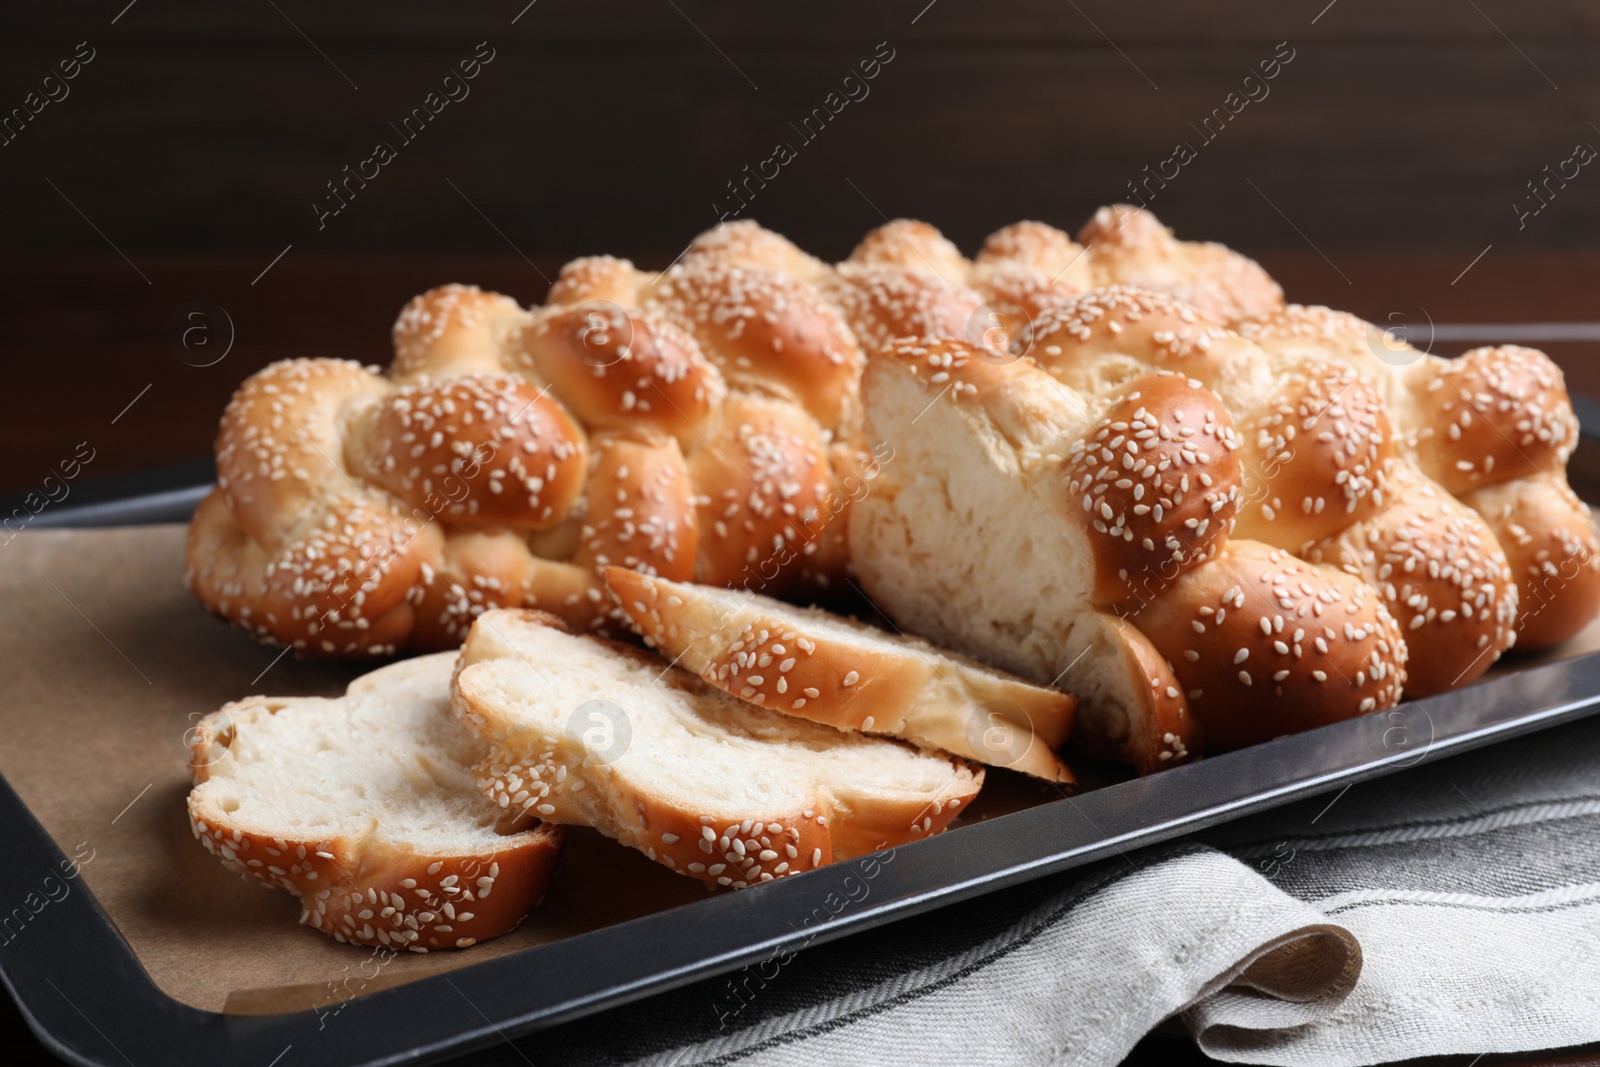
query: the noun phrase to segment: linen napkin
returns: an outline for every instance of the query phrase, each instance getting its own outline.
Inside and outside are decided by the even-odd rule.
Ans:
[[[1445,760],[1423,758],[1408,771],[1227,826],[1196,840],[1143,852],[943,909],[491,1048],[458,1062],[557,1065],[869,1064],[1113,1065],[1156,1026],[1182,1027],[1216,1059],[1263,1064],[1361,1065],[1429,1055],[1537,1050],[1600,1041],[1600,718]]]

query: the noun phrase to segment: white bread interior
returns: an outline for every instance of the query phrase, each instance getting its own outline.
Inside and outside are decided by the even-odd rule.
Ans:
[[[1240,475],[1231,422],[1219,399],[1191,378],[1158,372],[1127,381],[1111,361],[1095,369],[1112,377],[1074,389],[1026,358],[1011,358],[961,341],[903,340],[871,358],[862,384],[867,434],[882,462],[870,493],[855,503],[848,526],[851,558],[867,594],[903,628],[1078,695],[1081,705],[1073,739],[1090,753],[1149,773],[1208,750],[1221,751],[1394,705],[1404,681],[1405,645],[1392,617],[1360,579],[1331,567],[1305,563],[1260,542],[1229,538]]]
[[[1034,680],[1073,692],[1080,701],[1076,736],[1093,755],[1141,765],[1160,756],[1150,745],[1170,730],[1156,729],[1169,681],[1164,664],[1134,627],[1089,605],[1094,586],[1091,546],[1058,479],[1062,457],[1092,426],[1086,398],[1063,398],[1066,389],[1028,362],[1004,368],[1019,381],[983,406],[936,401],[925,384],[895,361],[872,360],[867,371],[869,435],[893,443],[894,459],[882,465],[870,493],[853,506],[849,528],[852,557],[866,590],[905,628]]]
[[[189,815],[196,835],[231,871],[299,894],[304,904],[301,921],[341,940],[417,950],[466,945],[513,928],[541,897],[560,852],[561,831],[547,824],[512,832],[511,820],[476,788],[469,766],[484,755],[484,745],[458,722],[448,707],[454,655],[442,653],[396,663],[357,679],[340,699],[247,697],[203,719],[193,746]]]
[[[898,742],[848,733],[741,702],[649,653],[595,637],[573,634],[550,615],[501,609],[476,620],[462,652],[455,685],[456,710],[492,749],[476,768],[479,786],[503,808],[559,823],[589,825],[677,871],[707,882],[739,888],[937,833],[979,793],[983,769]]]

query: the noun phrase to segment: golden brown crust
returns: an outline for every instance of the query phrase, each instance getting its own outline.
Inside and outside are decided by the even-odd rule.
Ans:
[[[1032,376],[1036,371],[1025,361],[997,356],[990,350],[962,340],[927,338],[898,340],[874,357],[886,363],[898,365],[929,384],[941,397],[955,403],[985,404],[1010,397],[1017,378]]]
[[[1357,577],[1306,563],[1254,541],[1234,540],[1206,566],[1184,573],[1136,615],[1137,624],[1171,665],[1186,695],[1190,712],[1202,723],[1207,752],[1222,752],[1396,705],[1404,685],[1407,647],[1398,625],[1371,589]]]
[[[980,322],[981,296],[961,282],[949,281],[933,273],[882,264],[842,264],[833,276],[822,283],[822,293],[840,312],[867,352],[875,354],[903,338],[964,339],[973,328],[987,329],[987,322]]]
[[[690,478],[698,491],[697,526],[700,532],[698,578],[706,583],[754,589],[780,596],[821,547],[820,537],[846,499],[835,491],[827,447],[816,424],[792,405],[760,398],[733,396],[726,406],[726,421],[689,456]],[[689,577],[662,572],[666,578]]]
[[[689,471],[676,441],[670,437],[640,438],[609,435],[594,440],[594,457],[586,494],[594,509],[582,528],[580,543],[571,562],[600,576],[608,566],[628,567],[683,580],[694,574],[698,536]]]
[[[1054,374],[1080,378],[1099,370],[1096,365],[1110,356],[1131,356],[1142,368],[1170,370],[1211,382],[1223,373],[1230,359],[1257,355],[1235,335],[1194,308],[1164,293],[1120,285],[1085,292],[1062,304],[1044,309],[1034,320],[1031,336],[1023,341],[1028,355]]]
[[[413,589],[410,599],[415,606],[411,642],[417,648],[452,648],[460,645],[476,615],[491,608],[514,607],[544,599],[561,602],[553,588],[569,593],[546,571],[562,567],[586,578],[582,570],[540,560],[530,553],[524,538],[507,530],[468,530],[443,538],[438,559],[422,569],[420,587]]]
[[[800,249],[786,238],[749,219],[728,223],[721,223],[696,237],[685,254],[685,259],[710,258],[737,266],[782,273],[801,281],[814,281],[828,273],[828,266]]]
[[[591,301],[606,303],[626,308],[634,306],[641,290],[652,282],[656,275],[639,271],[629,260],[608,256],[595,256],[576,259],[563,266],[547,297],[547,303],[551,308],[572,306]]]
[[[460,285],[443,286],[412,299],[394,324],[395,360],[388,373],[337,360],[292,360],[271,366],[243,384],[223,417],[218,440],[219,493],[194,519],[186,571],[190,586],[208,609],[264,638],[318,655],[369,656],[453,646],[485,608],[516,605],[545,607],[588,629],[615,616],[595,568],[622,560],[672,576],[692,577],[700,543],[732,542],[704,555],[706,575],[758,585],[826,586],[844,572],[843,516],[852,501],[841,482],[857,476],[860,350],[848,327],[812,284],[829,270],[776,234],[740,222],[703,234],[666,279],[603,255],[570,262],[551,289],[548,307],[529,314],[507,297]],[[617,456],[636,453],[634,470]]]
[[[1236,531],[1240,535],[1295,549],[1332,535],[1349,526],[1375,517],[1385,506],[1384,482],[1395,455],[1393,436],[1383,399],[1348,366],[1322,360],[1309,361],[1280,375],[1275,391],[1239,428],[1242,461],[1249,475]]]
[[[1600,602],[1600,544],[1590,510],[1561,478],[1539,475],[1475,489],[1463,495],[1462,501],[1483,516],[1509,558],[1509,566],[1517,584],[1516,644],[1520,647],[1537,649],[1552,647],[1575,635],[1591,621]]]
[[[979,264],[973,272],[971,286],[983,299],[983,309],[971,319],[965,338],[997,351],[1008,351],[1016,340],[1031,338],[1035,321],[1048,309],[1071,299],[1083,290],[1064,278],[1058,278],[1023,264],[1002,261],[990,264]]]
[[[310,521],[324,496],[353,491],[348,472],[344,468],[340,421],[347,411],[375,404],[386,389],[380,376],[354,362],[325,359],[298,359],[275,362],[244,381],[221,416],[216,451],[218,482],[240,527],[269,549],[293,536],[296,522]]]
[[[1426,477],[1401,448],[1380,389],[1345,361],[1299,350],[1270,353],[1166,295],[1120,286],[1083,295],[1040,316],[1032,355],[1063,381],[1091,388],[1150,367],[1180,369],[1213,387],[1239,424],[1237,461],[1243,468],[1235,535],[1264,542],[1307,559],[1332,563],[1372,584],[1403,629],[1410,651],[1409,696],[1425,695],[1471,680],[1509,647],[1516,594],[1500,548],[1482,523]],[[1471,670],[1462,649],[1485,652]],[[1403,566],[1409,578],[1397,584],[1391,577]]]
[[[1073,773],[1052,753],[1069,737],[1077,701],[1073,696],[975,665],[956,654],[919,642],[888,647],[890,636],[859,624],[857,635],[848,631],[853,621],[834,616],[824,624],[804,612],[751,597],[729,602],[729,594],[611,567],[605,581],[633,627],[651,647],[718,688],[747,702],[840,729],[882,734],[1063,783],[1073,783]]]
[[[1180,241],[1149,212],[1126,204],[1100,208],[1077,236],[1090,250],[1089,257],[1097,285],[1132,285],[1168,293],[1221,323],[1271,311],[1283,305],[1282,289],[1256,262],[1220,244]]]
[[[1577,424],[1560,369],[1540,351],[1514,346],[1474,349],[1453,360],[1440,361],[1431,380],[1417,396],[1416,451],[1425,470],[1449,490],[1459,494],[1476,487],[1555,470],[1563,465],[1577,442]],[[1451,444],[1430,448],[1428,441],[1447,439]]]
[[[1197,758],[1205,752],[1205,734],[1197,718],[1191,714],[1181,684],[1168,661],[1136,626],[1136,615],[1109,624],[1119,668],[1136,678],[1134,706],[1129,708],[1081,709],[1083,718],[1096,717],[1092,730],[1078,730],[1073,743],[1098,759],[1131,767],[1140,775],[1147,775]]]
[[[996,231],[987,238],[975,261],[978,270],[1006,265],[1022,266],[1046,278],[1053,284],[1059,282],[1076,293],[1092,288],[1095,284],[1086,248],[1076,242],[1065,232],[1041,222],[1021,221]]]
[[[1471,682],[1488,669],[1515,640],[1517,592],[1512,572],[1492,531],[1480,516],[1416,473],[1400,472],[1387,480],[1385,509],[1376,516],[1352,525],[1333,538],[1317,544],[1306,554],[1309,560],[1329,562],[1363,579],[1377,591],[1408,642],[1406,697],[1424,697]]]
[[[619,305],[590,302],[537,314],[522,335],[523,349],[537,376],[592,430],[641,430],[672,434],[686,444],[708,424],[727,394],[722,375],[687,334],[649,313],[624,311]]]
[[[1292,306],[1240,322],[1240,331],[1269,350],[1288,358],[1334,358],[1347,362],[1384,393],[1401,449],[1423,471],[1482,515],[1508,559],[1517,585],[1516,643],[1527,650],[1548,647],[1578,632],[1600,609],[1600,590],[1593,581],[1596,534],[1586,509],[1571,496],[1564,465],[1576,441],[1577,426],[1561,372],[1542,352],[1514,346],[1476,349],[1457,359],[1444,359],[1416,350],[1352,315],[1323,308]]]
[[[1015,657],[1035,679],[1055,678],[1081,696],[1075,738],[1090,754],[1152,771],[1188,758],[1390,706],[1400,698],[1407,646],[1394,621],[1369,585],[1332,567],[1308,564],[1258,542],[1229,538],[1229,510],[1241,484],[1226,413],[1217,397],[1186,376],[1156,373],[1082,391],[1059,383],[1028,359],[998,364],[973,345],[903,341],[872,361],[866,392],[869,427],[901,450],[951,464],[924,488],[910,489],[891,472],[891,490],[868,498],[871,522],[851,525],[855,564],[868,588],[903,624],[926,626],[948,642],[993,656],[1026,641]],[[1022,554],[1014,565],[968,558],[993,543]],[[1106,557],[1149,545],[1149,567]],[[1010,539],[1001,530],[1013,510],[1027,533]],[[904,369],[916,377],[922,389],[905,389]],[[968,467],[959,456],[982,455]]]
[[[798,403],[824,426],[836,426],[854,402],[862,358],[858,345],[845,323],[813,288],[786,275],[737,266],[709,257],[685,261],[664,276],[649,292],[650,305],[697,340],[731,385],[782,394]]]
[[[1232,419],[1218,398],[1194,381],[1175,374],[1152,374],[1131,381],[1092,429],[1070,447],[1064,464],[1065,492],[1087,530],[1095,561],[1094,602],[1102,606],[1141,597],[1212,557],[1230,535],[1239,501],[1241,474]]]
[[[364,424],[354,427],[346,439],[351,469],[413,507],[456,524],[479,527],[507,526],[543,530],[564,520],[581,491],[585,467],[584,435],[564,409],[535,386],[510,375],[479,374],[441,379],[423,378],[389,393]]]
[[[238,524],[220,487],[206,496],[191,521],[186,540],[185,583],[207,608],[270,643],[290,645],[303,654],[354,657],[390,655],[405,645],[413,625],[412,589],[440,550],[440,536],[434,527],[413,525],[410,517],[388,506],[383,496],[346,495],[322,502],[310,520],[300,524],[294,535],[267,550]]]
[[[376,850],[357,841],[266,837],[214,824],[190,807],[191,828],[201,843],[233,873],[295,894],[303,900],[300,921],[341,942],[419,952],[448,948],[464,948],[515,929],[541,901],[560,854],[563,840],[561,828],[546,823],[506,839],[504,850],[472,855],[422,855]]]
[[[496,355],[502,342],[519,328],[526,315],[512,298],[470,286],[452,284],[435,288],[412,299],[401,311],[391,331],[396,356],[388,374],[400,382],[420,374],[442,374],[493,373],[501,369]]]
[[[847,860],[941,834],[976,799],[983,777],[982,768],[975,768],[969,786],[928,801],[917,800],[876,805],[870,809],[854,811],[850,819],[838,822],[831,831],[832,853]]]
[[[252,597],[276,641],[290,644],[302,654],[350,656],[393,654],[412,620],[407,598],[429,560],[437,557],[440,540],[435,526],[413,526],[381,500],[335,499],[322,509],[320,521],[272,558],[266,570],[263,588]]]
[[[951,283],[964,283],[971,266],[955,246],[935,226],[916,220],[898,219],[890,221],[868,233],[852,252],[847,262],[852,264],[894,267],[918,273],[931,274]]]

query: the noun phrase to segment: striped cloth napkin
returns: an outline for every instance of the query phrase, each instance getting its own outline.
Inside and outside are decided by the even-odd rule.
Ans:
[[[1539,1050],[1600,1041],[1600,719],[1593,719],[1446,760],[1426,760],[1402,773],[1230,825],[1208,835],[991,895],[575,1022],[459,1062],[556,1065],[869,1064],[1113,1065],[1158,1025],[1185,1031],[1211,1056],[1234,1062],[1335,1067],[1435,1055]]]

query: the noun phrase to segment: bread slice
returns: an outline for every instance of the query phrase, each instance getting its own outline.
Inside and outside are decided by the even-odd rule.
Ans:
[[[605,579],[633,628],[653,647],[718,688],[752,703],[840,729],[882,734],[1065,784],[1076,781],[1068,768],[1054,753],[1071,732],[1077,700],[1064,692],[1034,684],[913,637],[887,631],[815,608],[802,608],[746,591],[675,582],[612,566]]]
[[[345,942],[421,952],[444,947],[462,948],[513,929],[541,899],[561,851],[563,831],[546,823],[507,833],[512,821],[477,790],[468,767],[485,754],[485,746],[455,719],[448,704],[455,653],[440,653],[394,664],[357,678],[340,699],[248,697],[207,716],[196,729],[190,758],[195,781],[187,803],[194,835],[233,872],[295,893],[303,900],[302,922]]]
[[[557,618],[534,611],[495,610],[478,617],[463,648],[455,685],[457,712],[492,746],[489,756],[477,766],[478,783],[501,808],[554,822],[587,825],[692,878],[737,889],[939,833],[979,793],[983,768],[891,740],[849,733],[744,703],[641,649],[569,631]]]

